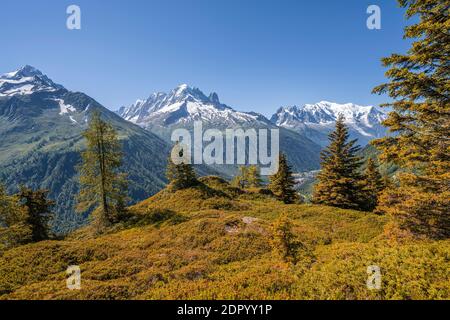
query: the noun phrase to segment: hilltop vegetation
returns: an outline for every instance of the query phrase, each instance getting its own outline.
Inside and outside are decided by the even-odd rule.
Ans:
[[[384,237],[383,230],[389,218],[369,213],[315,205],[299,204],[286,205],[267,194],[264,189],[241,190],[216,177],[204,177],[196,187],[175,191],[166,189],[152,197],[130,208],[132,216],[128,221],[117,224],[101,236],[94,236],[87,226],[61,241],[45,241],[18,247],[1,253],[0,262],[0,299],[449,299],[449,271],[450,241],[413,241],[406,243],[392,242]],[[293,233],[304,246],[296,265],[287,263],[279,258],[271,244],[273,222],[283,213],[291,220]],[[65,269],[70,265],[80,265],[82,273],[81,290],[67,290]],[[382,290],[369,290],[366,286],[368,265],[379,265],[382,273]]]

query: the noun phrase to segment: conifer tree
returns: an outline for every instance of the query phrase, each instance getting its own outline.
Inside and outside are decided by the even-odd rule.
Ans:
[[[260,174],[260,170],[258,166],[256,165],[252,165],[248,167],[247,172],[247,178],[248,186],[250,187],[257,188],[261,187],[262,183],[261,175]]]
[[[51,209],[54,206],[55,202],[47,198],[48,190],[35,190],[21,185],[18,195],[21,204],[26,210],[26,218],[25,223],[29,225],[31,229],[31,241],[36,242],[46,240],[50,238],[50,223],[54,215]]]
[[[336,128],[329,136],[330,144],[321,154],[321,170],[317,177],[318,181],[314,188],[313,197],[312,201],[317,204],[321,204],[348,209],[362,209],[364,200],[362,186],[362,178],[359,172],[361,164],[361,158],[357,156],[357,152],[360,150],[360,146],[355,146],[356,140],[348,140],[349,136],[348,129],[344,123],[344,118],[341,114],[336,122]]]
[[[244,181],[243,181],[241,176],[239,174],[235,176],[234,176],[230,183],[231,183],[231,186],[242,189],[245,187]]]
[[[248,185],[248,169],[247,167],[242,165],[242,166],[239,167],[239,174],[238,174],[232,179],[231,184],[233,186],[241,189],[245,189]]]
[[[256,188],[260,187],[262,183],[262,179],[261,179],[259,167],[255,165],[251,165],[249,166],[240,166],[239,169],[239,174],[234,177],[231,183],[234,186],[243,189],[250,187],[252,187]]]
[[[383,178],[379,172],[372,158],[367,159],[367,166],[364,175],[363,185],[366,201],[365,199],[364,209],[368,211],[373,211],[377,205],[379,196],[381,192],[384,188],[384,183]]]
[[[374,88],[374,93],[387,94],[392,98],[392,102],[384,105],[391,110],[384,124],[395,134],[375,141],[375,145],[382,151],[382,160],[395,162],[406,172],[398,174],[398,186],[394,188],[387,188],[380,198],[379,211],[392,215],[398,228],[415,236],[427,236],[433,238],[448,238],[450,234],[450,77],[449,58],[450,54],[449,11],[449,0],[399,0],[400,5],[407,9],[406,14],[408,19],[414,18],[416,22],[406,27],[404,37],[413,41],[411,47],[406,54],[394,54],[382,60],[384,66],[389,68],[386,75],[390,82]]]
[[[279,164],[277,173],[271,176],[270,177],[270,183],[268,188],[272,191],[274,195],[287,204],[291,204],[300,201],[299,197],[294,189],[295,183],[290,166],[288,165],[286,156],[281,153],[279,157]]]
[[[98,230],[99,231],[123,218],[124,214],[123,210],[127,197],[127,184],[126,175],[119,170],[122,163],[122,157],[121,144],[118,138],[116,130],[108,123],[102,120],[99,112],[94,112],[89,123],[89,127],[83,134],[86,140],[87,148],[82,154],[82,163],[79,167],[80,177],[80,189],[77,208],[79,212],[86,212],[95,208],[94,217]]]
[[[183,148],[183,146],[178,143],[176,143],[169,157],[167,166],[166,175],[169,181],[170,187],[174,190],[186,189],[199,184],[196,174],[194,170],[191,165],[186,152]],[[175,156],[180,159],[179,163],[175,164],[171,157]]]
[[[32,241],[32,232],[31,227],[27,222],[28,213],[25,207],[20,204],[18,197],[8,195],[3,185],[0,184],[0,249],[13,247],[17,245],[28,243]]]
[[[300,250],[305,248],[303,244],[299,241],[293,232],[292,227],[292,222],[285,213],[276,220],[272,226],[272,231],[271,244],[274,251],[283,261],[287,263],[296,264],[299,260]]]

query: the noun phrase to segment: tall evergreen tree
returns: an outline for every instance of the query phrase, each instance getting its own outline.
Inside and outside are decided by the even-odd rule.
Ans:
[[[285,155],[281,153],[279,157],[279,164],[277,173],[271,176],[270,177],[270,181],[269,188],[273,193],[276,196],[286,204],[291,204],[300,201],[299,197],[294,189],[295,183],[290,166],[288,164],[287,159]]]
[[[30,188],[21,185],[18,195],[21,204],[26,210],[26,218],[25,223],[29,225],[31,229],[31,241],[36,242],[49,239],[50,237],[50,223],[54,215],[51,209],[54,206],[55,202],[47,198],[48,190],[37,190],[35,191]]]
[[[6,193],[4,186],[0,184],[0,249],[13,247],[17,245],[24,244],[32,241],[32,230],[30,224],[27,223],[28,213],[27,209],[21,205],[17,196],[11,196]]]
[[[449,74],[450,38],[449,0],[399,0],[400,5],[406,9],[407,19],[414,18],[417,22],[406,27],[404,37],[414,40],[407,54],[394,54],[382,60],[384,66],[389,68],[386,75],[390,82],[374,88],[375,93],[388,94],[394,101],[384,105],[392,110],[384,123],[394,135],[378,140],[374,143],[382,152],[382,156],[385,161],[393,161],[407,172],[398,175],[399,185],[394,188],[389,188],[381,195],[379,210],[392,215],[398,228],[417,236],[426,236],[434,238],[446,238],[450,236],[450,88]]]
[[[364,209],[368,211],[373,211],[378,203],[378,198],[381,192],[384,188],[384,183],[383,178],[376,166],[374,161],[370,157],[367,161],[367,166],[364,175],[363,185],[365,197]]]
[[[122,219],[124,214],[123,210],[127,197],[127,184],[126,175],[119,170],[122,163],[122,157],[121,144],[118,138],[116,130],[108,123],[102,120],[99,112],[94,112],[89,123],[89,127],[83,134],[86,140],[87,148],[82,154],[82,163],[79,167],[80,177],[80,189],[77,208],[79,212],[85,212],[95,208],[95,219],[99,230],[100,230]]]
[[[318,181],[314,188],[312,203],[328,205],[348,209],[362,209],[364,200],[362,188],[362,178],[359,172],[361,164],[361,158],[356,155],[361,147],[355,145],[357,140],[348,140],[349,136],[348,129],[344,123],[344,118],[341,114],[336,122],[336,130],[329,135],[330,144],[321,154],[321,170],[317,177]]]
[[[169,181],[169,186],[174,190],[185,189],[199,184],[196,174],[186,155],[188,154],[179,143],[176,143],[169,157],[167,166],[166,175]],[[181,162],[176,164],[172,159],[173,156],[175,156],[182,161],[175,161],[177,162]]]

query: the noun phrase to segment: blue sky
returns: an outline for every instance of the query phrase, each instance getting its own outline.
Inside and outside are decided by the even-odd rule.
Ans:
[[[0,57],[0,73],[11,71],[25,64],[33,65],[70,90],[85,92],[110,109],[130,104],[138,98],[145,98],[154,91],[168,91],[183,82],[198,87],[206,93],[216,91],[223,102],[239,110],[253,110],[270,116],[280,105],[312,103],[325,100],[343,103],[352,102],[366,105],[383,103],[387,98],[371,95],[371,88],[385,80],[380,58],[394,52],[405,52],[409,44],[401,38],[405,24],[404,13],[393,0],[329,0],[317,1],[295,0],[132,0],[124,1],[78,0],[4,1],[0,5],[0,26],[2,31]],[[380,5],[382,12],[382,30],[370,30],[366,28],[366,9],[371,4]],[[81,7],[82,30],[68,30],[66,26],[66,9],[71,3]]]

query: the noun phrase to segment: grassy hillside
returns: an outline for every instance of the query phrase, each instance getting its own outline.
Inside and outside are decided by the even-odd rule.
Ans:
[[[0,299],[279,299],[450,299],[449,263],[450,241],[432,242],[421,241],[400,244],[387,241],[383,236],[383,227],[389,221],[387,217],[366,213],[312,205],[285,205],[256,190],[246,192],[233,188],[219,178],[208,177],[202,179],[205,185],[175,193],[165,190],[133,207],[134,216],[130,221],[117,226],[107,234],[97,237],[92,236],[88,227],[73,234],[64,241],[48,241],[24,246],[0,253]],[[270,244],[271,224],[283,212],[293,219],[295,233],[305,246],[301,261],[295,266],[286,265],[274,254]],[[70,265],[80,265],[82,272],[82,289],[71,291],[66,288],[66,268]],[[369,291],[366,286],[368,265],[379,265],[382,273],[382,288],[378,291]]]

